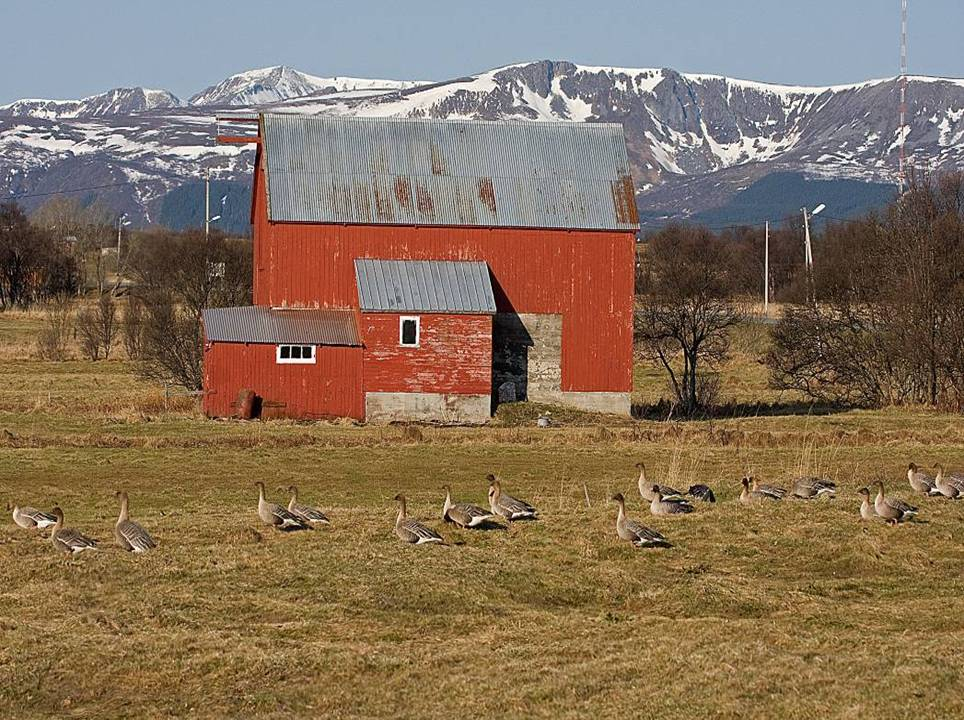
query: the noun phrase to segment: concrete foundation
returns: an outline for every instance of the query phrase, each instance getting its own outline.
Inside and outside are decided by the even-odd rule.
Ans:
[[[506,382],[514,382],[517,400],[543,401],[548,394],[559,393],[561,388],[562,316],[557,314],[529,314],[499,313],[493,317],[493,381],[496,389]]]
[[[491,395],[468,395],[420,393],[367,392],[365,398],[366,421],[373,423],[387,423],[397,421],[437,422],[449,424],[483,424],[489,422],[491,411]]]
[[[631,398],[630,393],[607,392],[585,392],[559,391],[561,392],[540,394],[537,401],[547,403],[568,406],[578,409],[592,412],[616,414],[626,416],[631,415]]]

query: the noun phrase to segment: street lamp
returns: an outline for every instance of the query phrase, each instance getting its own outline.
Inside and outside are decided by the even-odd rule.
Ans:
[[[819,214],[825,209],[826,205],[822,203],[810,211],[805,207],[801,209],[803,214],[805,234],[805,257],[807,277],[807,285],[808,293],[812,302],[816,304],[815,291],[813,280],[813,266],[812,249],[809,218]]]

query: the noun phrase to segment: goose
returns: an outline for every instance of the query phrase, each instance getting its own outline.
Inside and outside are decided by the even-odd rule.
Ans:
[[[284,507],[274,503],[266,502],[264,494],[264,483],[260,481],[254,484],[259,489],[258,515],[264,523],[282,530],[293,530],[304,529],[308,527],[303,520]]]
[[[84,551],[97,549],[98,542],[84,535],[76,529],[63,527],[64,517],[63,511],[58,507],[54,507],[50,513],[56,518],[50,537],[51,542],[56,549],[64,553],[75,555]]]
[[[671,547],[670,543],[659,533],[626,516],[625,509],[625,499],[622,493],[617,493],[611,497],[618,507],[618,512],[616,520],[616,533],[620,539],[629,541],[638,547]]]
[[[945,475],[943,466],[940,464],[936,465],[937,474],[935,478],[935,487],[943,497],[954,499],[964,499],[964,476],[956,473],[949,475]]]
[[[918,512],[918,508],[911,505],[898,498],[885,497],[883,482],[879,480],[874,483],[878,490],[874,505],[877,515],[894,525],[904,521],[912,519]]]
[[[115,525],[114,534],[117,544],[127,551],[137,553],[145,552],[156,547],[156,542],[146,530],[139,524],[129,519],[129,503],[128,494],[124,491],[118,491],[115,496],[120,502],[120,509],[119,516]]]
[[[25,506],[21,507],[15,504],[11,506],[8,502],[7,510],[12,512],[12,517],[16,525],[25,529],[42,529],[56,524],[56,518],[51,514],[37,509],[30,506]]]
[[[785,497],[787,490],[782,487],[769,484],[760,483],[750,475],[749,479],[752,483],[752,492],[759,492],[769,496],[776,500],[781,500]]]
[[[653,485],[651,489],[654,496],[650,504],[650,510],[653,515],[660,515],[683,514],[692,512],[694,508],[688,501],[680,497],[664,497],[661,492],[658,485]]]
[[[746,476],[741,479],[743,487],[739,498],[741,503],[746,504],[752,504],[760,502],[773,501],[779,501],[781,496],[766,492],[756,487],[751,489],[752,477]]]
[[[536,519],[537,511],[533,506],[522,500],[513,497],[501,491],[501,482],[493,475],[489,474],[487,478],[490,484],[488,495],[491,511],[509,521],[524,519]]]
[[[394,499],[398,504],[398,513],[394,529],[396,536],[403,542],[412,544],[445,543],[444,539],[434,530],[419,522],[406,516],[406,497],[399,493]]]
[[[647,502],[652,502],[655,497],[654,488],[658,488],[660,493],[665,497],[682,497],[683,493],[667,485],[654,484],[647,480],[644,463],[639,462],[635,467],[639,470],[638,487],[641,497]]]
[[[330,524],[329,518],[316,508],[308,505],[302,504],[298,502],[298,490],[296,486],[292,485],[287,489],[291,496],[287,507],[288,511],[310,525],[325,525]]]
[[[907,477],[910,485],[915,492],[926,495],[937,495],[941,493],[936,487],[934,478],[925,472],[912,462],[908,464]]]
[[[800,499],[811,499],[826,495],[831,498],[835,497],[836,489],[835,484],[828,479],[811,476],[798,478],[794,483],[791,490],[791,496]]]
[[[495,513],[489,512],[479,506],[468,503],[452,503],[450,488],[447,484],[444,488],[446,495],[443,506],[442,517],[444,521],[453,523],[462,528],[473,528],[482,526],[486,523],[498,517]]]
[[[868,487],[864,487],[857,491],[862,497],[862,501],[860,507],[860,515],[862,520],[867,521],[871,521],[878,517],[873,504],[870,500],[870,490]]]
[[[689,487],[687,494],[699,500],[712,503],[716,502],[715,494],[710,487],[704,484],[694,484]]]

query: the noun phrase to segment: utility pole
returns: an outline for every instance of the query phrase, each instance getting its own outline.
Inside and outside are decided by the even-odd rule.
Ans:
[[[205,176],[205,239],[209,240],[210,216],[210,171],[206,171]]]
[[[764,313],[765,317],[768,317],[769,292],[769,280],[768,276],[769,262],[769,222],[766,220],[765,229],[765,244],[764,267]]]
[[[117,244],[116,251],[118,268],[120,267],[121,247],[122,229],[125,224],[124,221],[129,214],[124,213],[118,217],[117,240]]]

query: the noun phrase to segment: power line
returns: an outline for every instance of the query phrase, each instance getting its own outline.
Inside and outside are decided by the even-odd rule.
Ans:
[[[53,191],[38,193],[22,193],[3,196],[3,200],[14,199],[44,197],[56,195],[69,194],[80,192],[126,186],[135,184],[133,180],[123,182],[108,184]]]

